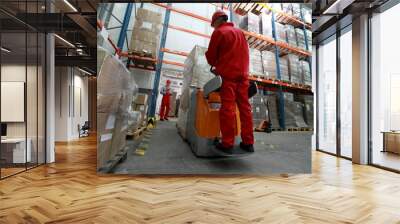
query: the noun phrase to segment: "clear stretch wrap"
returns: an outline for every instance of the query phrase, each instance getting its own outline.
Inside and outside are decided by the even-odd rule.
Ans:
[[[263,70],[262,62],[261,57],[261,53],[259,50],[250,48],[249,55],[250,60],[249,67],[249,73],[253,75],[257,75],[262,76],[264,75]]]
[[[157,52],[161,27],[162,15],[158,13],[145,9],[141,8],[137,10],[135,22],[132,32],[131,40],[130,45],[131,50],[150,54],[155,57]]]
[[[192,50],[188,56],[185,61],[185,65],[183,73],[184,79],[183,81],[182,94],[180,98],[180,102],[178,112],[178,120],[177,125],[182,135],[185,137],[186,131],[187,116],[190,103],[190,98],[191,94],[195,88],[202,88],[202,86],[215,76],[210,71],[210,66],[207,62],[205,55],[207,48],[202,47],[196,45]]]
[[[268,51],[262,51],[262,58],[263,72],[266,78],[275,79],[276,79],[276,57],[274,52]]]

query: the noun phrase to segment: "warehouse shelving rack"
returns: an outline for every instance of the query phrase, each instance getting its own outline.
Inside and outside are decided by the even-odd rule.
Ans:
[[[283,92],[294,92],[304,94],[312,94],[311,86],[301,85],[300,84],[281,81],[279,62],[279,56],[287,54],[294,54],[303,59],[307,59],[310,63],[311,53],[309,49],[306,30],[311,28],[311,24],[305,23],[303,14],[301,9],[301,18],[300,19],[280,11],[273,9],[266,4],[262,3],[238,3],[233,6],[231,2],[228,7],[223,6],[221,9],[229,11],[232,16],[233,12],[242,15],[251,12],[259,15],[265,8],[271,11],[273,15],[272,22],[273,34],[273,38],[244,30],[243,31],[250,47],[261,51],[265,50],[274,51],[276,56],[277,74],[277,79],[270,79],[250,74],[249,80],[259,83],[261,89],[267,88],[272,91],[277,91],[279,98],[279,113],[282,115],[279,120],[281,128],[285,128],[285,122],[283,100]],[[177,13],[200,20],[204,22],[211,23],[210,19],[206,18],[184,10],[172,7],[172,3],[165,4],[159,3],[150,3],[154,5],[165,8],[166,11],[164,19],[162,37],[161,37],[159,54],[157,58],[146,57],[142,57],[130,54],[121,50],[123,44],[115,45],[112,39],[106,35],[108,35],[101,21],[97,21],[97,25],[104,37],[108,40],[115,51],[115,55],[122,57],[126,57],[132,61],[146,61],[155,63],[154,68],[148,68],[130,63],[126,66],[130,67],[155,71],[155,79],[152,94],[157,97],[162,64],[167,64],[184,67],[184,64],[178,62],[163,60],[164,53],[174,54],[186,57],[188,53],[165,48],[166,36],[169,28],[210,39],[210,35],[205,34],[181,27],[176,26],[169,24],[169,18],[171,12]],[[306,50],[301,49],[295,46],[292,46],[285,42],[277,40],[275,32],[275,22],[279,22],[292,25],[296,27],[302,27],[304,31]],[[149,117],[155,117],[156,97],[152,97],[149,113]],[[122,27],[129,22],[129,18],[126,13],[131,13],[131,9],[127,8]],[[215,3],[209,3],[218,7]],[[126,33],[127,30],[120,31]]]

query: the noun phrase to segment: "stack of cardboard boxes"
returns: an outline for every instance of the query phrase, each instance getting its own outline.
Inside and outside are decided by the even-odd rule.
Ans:
[[[260,51],[256,49],[250,48],[249,51],[249,56],[250,60],[249,67],[249,73],[253,75],[264,76],[263,68],[262,63],[261,53]]]
[[[131,50],[145,53],[150,54],[154,57],[156,56],[157,48],[158,46],[161,27],[162,15],[158,13],[148,10],[141,8],[137,10],[136,18],[132,34],[130,45]]]
[[[262,59],[263,71],[266,78],[272,79],[276,79],[276,60],[275,53],[270,51],[262,51]]]
[[[117,153],[125,147],[126,132],[128,127],[128,123],[131,118],[130,103],[134,97],[137,87],[133,78],[122,62],[113,56],[107,54],[98,72],[99,72],[97,80],[97,116],[98,150],[97,159],[98,169],[101,169],[106,166],[108,161],[114,158]],[[102,49],[100,49],[98,54],[103,54]]]
[[[139,128],[144,125],[146,125],[147,119],[148,101],[148,94],[143,93],[139,93],[136,98],[135,101],[132,102],[132,107],[134,111],[138,111],[140,114],[140,116],[137,128]]]
[[[188,113],[190,105],[190,97],[192,93],[195,88],[202,88],[202,86],[215,76],[210,72],[210,68],[205,57],[205,53],[207,49],[196,45],[192,50],[188,56],[185,61],[185,65],[183,73],[184,79],[183,81],[182,94],[180,98],[177,127],[178,127],[179,131],[184,138],[186,138],[186,129],[188,117]]]

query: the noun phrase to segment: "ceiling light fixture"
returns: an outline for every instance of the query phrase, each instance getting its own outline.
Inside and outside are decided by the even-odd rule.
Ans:
[[[89,72],[78,67],[78,71],[79,70],[84,73],[90,76],[94,75],[93,74]]]
[[[74,45],[70,42],[60,36],[56,34],[54,34],[55,36],[56,37],[68,45],[73,48],[75,48],[75,45]]]
[[[2,47],[0,48],[2,52],[3,51],[7,53],[10,53],[12,51],[6,48]]]
[[[74,12],[78,12],[78,10],[67,0],[63,0],[65,4],[67,4]]]

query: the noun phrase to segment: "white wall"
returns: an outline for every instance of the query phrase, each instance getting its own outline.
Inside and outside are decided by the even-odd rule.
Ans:
[[[88,121],[88,78],[82,75],[85,75],[75,68],[67,67],[56,67],[55,100],[55,124],[56,126],[55,141],[70,141],[79,137],[78,128],[78,124],[83,125],[85,121]],[[79,105],[81,105],[81,112],[80,114]]]

